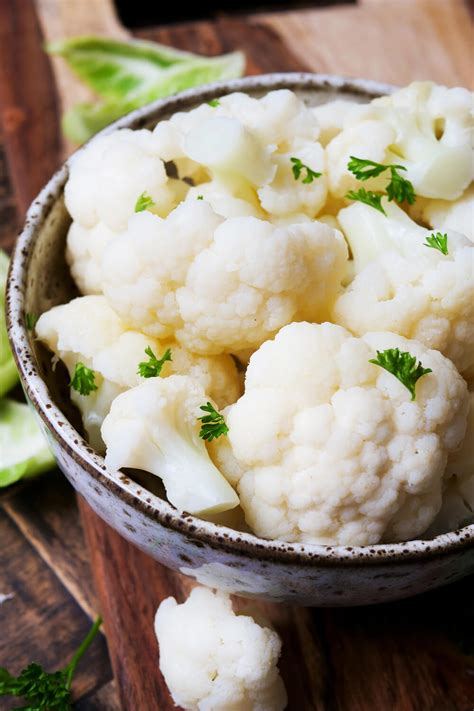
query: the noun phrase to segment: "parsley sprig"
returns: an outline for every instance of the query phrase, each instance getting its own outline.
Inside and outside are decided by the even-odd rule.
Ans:
[[[31,663],[16,677],[10,674],[7,669],[0,667],[0,696],[12,696],[22,698],[29,704],[19,707],[25,711],[69,711],[73,708],[70,691],[72,680],[78,664],[96,636],[102,623],[102,619],[98,617],[68,664],[62,669],[51,673],[45,671],[38,663]]]
[[[212,99],[207,102],[209,106],[213,107],[214,108],[220,105],[220,101],[217,99]]]
[[[135,213],[140,212],[147,210],[155,205],[154,201],[148,193],[145,190],[137,199],[134,209]]]
[[[292,164],[292,170],[295,181],[299,179],[304,170],[306,174],[302,181],[303,184],[308,184],[312,183],[315,178],[321,177],[322,173],[315,171],[305,164],[299,158],[295,157],[291,157],[290,160]]]
[[[157,358],[150,346],[145,349],[145,353],[148,357],[148,361],[139,362],[137,372],[141,377],[148,378],[160,376],[164,364],[168,361],[172,361],[172,353],[170,349],[166,350],[160,359]]]
[[[448,237],[447,233],[443,234],[439,232],[427,236],[424,246],[436,249],[444,255],[448,255]]]
[[[410,205],[414,204],[416,197],[412,183],[408,180],[399,174],[399,171],[406,171],[406,167],[398,164],[392,164],[386,165],[366,159],[359,158],[355,156],[351,156],[347,166],[349,171],[359,180],[363,181],[377,177],[386,171],[390,171],[390,177],[386,189],[386,195],[389,201],[393,201],[399,204],[406,201]],[[345,196],[349,199],[363,202],[386,214],[381,204],[381,199],[385,194],[381,191],[366,191],[363,188],[357,191],[351,191]]]
[[[85,365],[81,362],[77,362],[74,373],[70,383],[70,386],[80,394],[87,397],[92,392],[98,389],[98,387],[95,382],[95,371]]]
[[[377,358],[368,361],[383,368],[393,375],[408,389],[411,394],[411,400],[415,400],[415,387],[418,380],[423,376],[432,372],[431,368],[424,368],[420,361],[416,362],[416,357],[407,352],[402,352],[398,348],[394,348],[381,351],[377,351]]]
[[[200,437],[205,440],[210,441],[222,435],[227,435],[229,429],[225,422],[223,415],[218,412],[209,401],[204,405],[200,406],[201,410],[208,413],[207,415],[197,418],[202,424],[199,434]]]
[[[357,191],[350,191],[346,194],[346,198],[364,203],[376,209],[385,215],[387,215],[382,205],[381,200],[383,196],[382,192],[369,191],[364,188],[361,188]]]

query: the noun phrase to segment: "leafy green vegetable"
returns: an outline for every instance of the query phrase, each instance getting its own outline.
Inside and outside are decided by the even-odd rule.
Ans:
[[[75,371],[71,380],[70,386],[82,395],[87,396],[92,392],[98,389],[98,387],[95,382],[95,371],[85,366],[82,362],[78,362],[75,367]]]
[[[198,85],[222,79],[234,78],[243,75],[245,60],[241,51],[215,57],[205,57],[181,51],[155,43],[140,40],[124,41],[102,37],[86,36],[64,40],[48,45],[48,53],[64,57],[71,69],[103,100],[98,104],[84,103],[76,106],[63,117],[63,130],[70,139],[81,143],[109,123],[132,110],[158,99]]]
[[[448,237],[447,233],[443,234],[438,232],[427,236],[424,246],[436,249],[440,251],[443,255],[448,255],[448,244],[447,246]]]
[[[5,487],[23,478],[29,478],[48,470],[53,466],[54,460],[33,413],[27,405],[4,398],[0,403],[0,487]]]
[[[148,378],[161,376],[160,375],[165,362],[173,360],[172,359],[171,349],[167,349],[161,358],[158,359],[151,348],[150,346],[145,349],[145,354],[149,357],[149,361],[140,362],[138,365],[138,373],[141,377]]]
[[[377,177],[386,171],[390,171],[390,178],[386,190],[388,200],[398,203],[407,202],[410,204],[414,204],[416,197],[412,183],[398,174],[400,170],[407,171],[404,166],[396,164],[385,165],[371,160],[359,158],[351,155],[348,164],[348,170],[353,173],[358,180],[364,181],[372,178]],[[379,208],[372,204],[372,207]],[[371,204],[367,201],[366,204]]]
[[[202,439],[210,441],[222,435],[227,435],[229,429],[225,422],[223,415],[216,411],[212,404],[208,401],[206,405],[200,406],[200,409],[210,414],[198,418],[202,423],[201,429],[199,435]]]
[[[392,349],[387,349],[383,351],[377,351],[377,358],[368,361],[383,368],[393,375],[408,389],[411,394],[411,399],[415,401],[415,387],[418,380],[423,376],[431,372],[431,368],[424,368],[419,360],[417,364],[416,358],[407,352],[402,352],[397,348]]]
[[[364,188],[361,188],[357,191],[350,191],[346,194],[346,198],[351,199],[349,200],[359,201],[372,207],[377,210],[386,215],[385,211],[381,203],[381,200],[383,196],[383,193],[376,191],[368,191]]]
[[[154,206],[156,204],[151,197],[144,191],[138,198],[136,202],[134,210],[136,213],[144,211]]]
[[[98,616],[85,638],[65,668],[52,673],[46,672],[38,663],[32,663],[22,670],[18,677],[14,677],[4,668],[0,667],[0,696],[10,696],[19,697],[29,702],[27,706],[17,707],[29,711],[70,711],[72,707],[72,701],[70,691],[72,680],[78,663],[96,636],[102,623],[102,619]]]
[[[291,157],[290,160],[292,164],[292,170],[295,180],[298,180],[302,172],[302,171],[306,171],[306,175],[302,181],[304,185],[312,183],[315,178],[321,177],[322,173],[314,171],[308,166],[302,162],[299,158],[295,157]]]
[[[0,397],[6,394],[16,383],[18,379],[18,374],[14,360],[9,345],[6,328],[5,305],[5,288],[9,262],[9,258],[4,252],[0,250]]]

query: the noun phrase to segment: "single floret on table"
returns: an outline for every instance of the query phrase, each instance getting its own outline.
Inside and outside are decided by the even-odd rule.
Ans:
[[[357,335],[379,330],[393,331],[405,337],[418,340],[426,346],[440,351],[454,362],[467,380],[474,376],[474,247],[467,237],[452,231],[429,230],[416,224],[400,208],[384,199],[382,203],[386,215],[367,205],[356,203],[338,213],[338,221],[349,244],[353,259],[354,279],[336,301],[331,320],[344,326]]]
[[[223,219],[217,215],[205,200],[184,202],[164,220],[148,213],[141,213],[130,220],[128,229],[105,250],[102,268],[104,293],[111,306],[129,326],[156,337],[175,337],[186,349],[202,354],[237,353],[254,349],[284,325],[295,320],[325,320],[338,294],[347,263],[347,247],[341,233],[326,225],[314,222],[277,226],[251,216]]]
[[[231,598],[223,592],[215,592],[205,587],[198,587],[193,589],[187,600],[180,605],[172,596],[161,602],[155,617],[155,629],[160,651],[160,668],[175,703],[187,711],[281,711],[287,706],[287,694],[277,666],[281,650],[281,641],[277,633],[271,628],[258,623],[249,615],[233,613]]]
[[[111,406],[112,402],[120,393],[141,383],[144,377],[165,377],[175,374],[188,374],[197,380],[220,408],[235,401],[241,393],[241,377],[232,358],[228,354],[210,357],[194,355],[172,340],[160,341],[135,330],[129,330],[107,303],[103,296],[85,296],[53,308],[41,316],[36,325],[36,335],[65,364],[72,380],[79,363],[91,372],[91,388],[71,388],[71,398],[81,412],[84,426],[91,444],[99,451],[103,451],[103,444],[100,434],[101,425]],[[158,361],[169,351],[169,358],[158,365]],[[139,368],[139,364],[151,361],[149,368]],[[147,355],[150,350],[154,357]]]
[[[371,333],[358,338],[335,324],[296,323],[284,327],[274,339],[263,344],[252,356],[247,370],[244,396],[222,412],[229,428],[228,436],[211,442],[211,455],[219,468],[238,491],[247,522],[258,536],[285,541],[334,545],[365,545],[411,539],[424,533],[441,508],[447,455],[456,449],[464,437],[468,407],[467,386],[451,362],[437,351],[429,350],[421,344],[390,333]],[[397,375],[371,361],[386,351],[398,355],[403,365]],[[416,375],[411,392],[403,381],[403,371]],[[421,375],[411,362],[412,358],[422,363]]]

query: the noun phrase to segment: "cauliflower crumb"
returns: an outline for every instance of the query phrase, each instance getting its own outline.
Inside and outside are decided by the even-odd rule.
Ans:
[[[248,615],[237,615],[233,612],[231,599],[227,594],[196,586],[184,603],[179,604],[170,596],[160,604],[155,617],[155,628],[160,650],[160,668],[172,695],[174,702],[187,711],[283,711],[287,704],[287,696],[277,665],[281,650],[281,640],[275,631],[258,623]]]

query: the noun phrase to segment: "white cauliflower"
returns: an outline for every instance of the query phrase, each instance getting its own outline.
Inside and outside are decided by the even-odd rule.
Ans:
[[[84,426],[91,444],[99,451],[103,450],[100,428],[114,398],[126,390],[144,382],[138,371],[138,364],[149,360],[144,350],[150,347],[158,359],[170,348],[172,360],[164,363],[160,376],[165,377],[174,374],[187,374],[196,379],[220,408],[234,402],[241,393],[240,378],[233,359],[227,355],[207,357],[191,354],[172,340],[160,341],[136,331],[128,330],[125,325],[110,307],[103,296],[85,296],[53,308],[41,316],[36,325],[36,334],[66,366],[72,378],[78,362],[94,371],[97,388],[88,395],[83,395],[71,388],[71,398],[81,412]]]
[[[228,439],[220,438],[213,443],[212,456],[221,470],[238,491],[247,522],[256,534],[270,539],[333,545],[366,545],[384,541],[406,540],[424,533],[440,509],[446,456],[459,445],[464,435],[468,404],[467,386],[451,362],[438,352],[390,333],[371,333],[356,339],[342,327],[329,323],[321,324],[297,323],[284,327],[273,341],[268,341],[251,357],[246,376],[245,395],[223,412],[229,429]],[[433,371],[420,378],[416,384],[416,399],[411,401],[410,392],[395,376],[368,360],[376,358],[376,352],[392,348],[409,353]]]
[[[281,649],[281,640],[275,631],[254,621],[251,616],[233,613],[231,599],[227,594],[196,586],[183,604],[179,604],[170,596],[160,604],[155,617],[155,629],[160,651],[160,668],[171,693],[175,703],[187,711],[283,711],[287,704],[287,696],[277,665]]]
[[[457,201],[435,200],[427,201],[423,206],[421,210],[421,219],[431,227],[435,227],[439,230],[453,230],[467,236],[470,241],[474,243],[474,183],[468,189]]]
[[[336,300],[331,320],[344,326],[359,336],[370,331],[384,330],[392,331],[405,337],[418,340],[429,348],[437,349],[452,360],[465,377],[471,377],[474,369],[474,248],[467,238],[452,231],[448,232],[448,255],[424,245],[432,232],[416,224],[396,205],[383,200],[386,216],[369,206],[357,202],[339,212],[338,220],[349,243],[353,258],[355,277],[342,295]]]
[[[453,201],[460,196],[472,180],[472,93],[459,87],[450,89],[427,82],[415,82],[407,87],[354,109],[347,114],[343,129],[327,146],[330,191],[341,198],[348,190],[356,189],[361,185],[347,169],[347,163],[350,155],[386,164],[399,164],[407,168],[402,176],[412,182],[416,195]],[[384,186],[383,176],[365,182],[364,187],[372,190]]]
[[[106,465],[113,471],[128,467],[145,470],[161,478],[165,487],[168,499],[178,510],[199,515],[219,512],[234,508],[239,504],[238,496],[209,458],[205,443],[200,437],[201,424],[197,418],[204,416],[201,408],[209,399],[202,386],[196,379],[183,375],[172,375],[167,378],[151,378],[115,398],[101,428],[102,437],[106,445]]]
[[[149,130],[137,130],[121,129],[93,139],[69,159],[69,177],[65,189],[65,200],[66,206],[73,219],[85,228],[89,229],[102,222],[113,231],[120,231],[126,228],[128,219],[134,212],[137,199],[144,193],[151,198],[154,204],[151,208],[156,214],[165,215],[183,198],[186,191],[186,185],[177,180],[169,179],[163,163],[155,149],[153,135]]]
[[[443,501],[441,509],[435,520],[426,533],[428,537],[455,530],[470,523],[474,523],[474,392],[471,392],[467,427],[464,439],[460,448],[449,455],[445,474],[446,486],[443,496]]]
[[[316,118],[319,126],[320,131],[318,140],[324,147],[343,130],[345,123],[350,115],[359,104],[345,99],[337,99],[311,108],[311,111]]]
[[[197,185],[189,189],[186,197],[186,201],[204,200],[211,205],[214,212],[218,215],[225,218],[247,216],[252,216],[260,218],[265,218],[265,214],[261,208],[256,193],[249,185],[242,182],[235,181],[231,186],[227,183],[219,179],[215,179]]]
[[[191,351],[204,354],[233,353],[256,348],[282,326],[294,320],[325,320],[335,299],[346,268],[347,248],[342,235],[327,225],[311,222],[279,227],[250,216],[222,220],[204,200],[185,201],[164,220],[148,213],[141,213],[130,218],[128,230],[105,249],[103,260],[103,288],[109,303],[128,325],[156,337],[169,337],[174,333],[178,341]]]
[[[99,222],[91,228],[84,227],[78,222],[73,222],[68,232],[66,247],[66,259],[73,277],[81,293],[85,295],[102,293],[101,262],[105,247],[117,234],[104,223]]]
[[[288,152],[274,154],[273,161],[277,169],[274,178],[257,190],[261,205],[271,216],[283,216],[298,213],[306,214],[311,217],[317,215],[324,205],[327,197],[327,188],[324,150],[320,144],[308,142]],[[306,177],[304,168],[298,180],[294,177],[292,159],[299,159],[303,165],[322,175],[307,183],[302,182]]]

